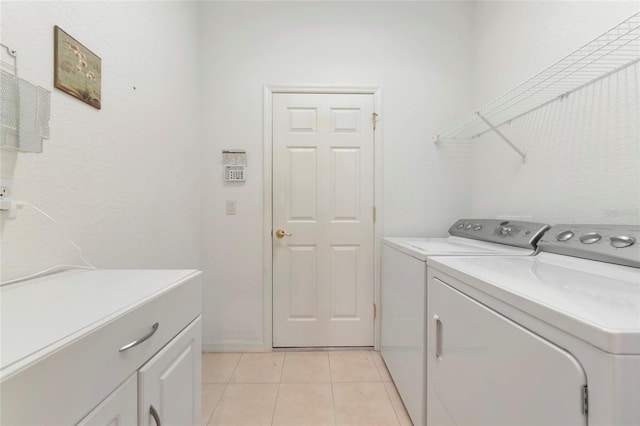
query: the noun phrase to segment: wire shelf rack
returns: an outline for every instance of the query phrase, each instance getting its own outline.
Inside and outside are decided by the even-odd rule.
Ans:
[[[488,132],[494,131],[520,155],[525,162],[526,154],[522,151],[499,130],[500,127],[550,103],[563,98],[576,91],[640,61],[640,11],[616,26],[511,90],[487,104],[475,112],[463,118],[442,132],[435,136],[435,142],[444,142],[477,138]]]
[[[42,151],[44,139],[49,139],[50,134],[49,123],[51,108],[51,92],[18,77],[17,51],[0,43],[1,50],[0,55],[0,149],[22,152],[38,153]]]

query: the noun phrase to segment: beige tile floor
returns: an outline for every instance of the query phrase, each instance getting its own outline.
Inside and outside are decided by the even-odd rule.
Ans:
[[[273,425],[278,426],[322,426],[326,425],[343,426],[361,425],[366,426],[399,426],[412,425],[379,352],[362,351],[277,352],[265,353],[206,353],[202,355],[202,425],[249,426]]]

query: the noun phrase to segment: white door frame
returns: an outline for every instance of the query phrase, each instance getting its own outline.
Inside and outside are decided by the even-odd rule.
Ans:
[[[264,351],[268,352],[273,349],[273,331],[272,302],[273,293],[272,240],[272,175],[273,161],[272,157],[273,137],[272,127],[273,123],[272,97],[274,93],[340,94],[370,94],[374,96],[374,110],[378,115],[377,125],[374,134],[374,201],[377,216],[374,225],[374,302],[379,308],[380,302],[381,245],[382,231],[382,196],[383,192],[382,179],[382,119],[382,105],[381,98],[383,90],[379,87],[301,85],[300,85],[265,85],[264,90],[263,137],[263,194],[264,198],[263,219],[263,330],[263,339]],[[379,351],[380,341],[380,315],[376,315],[374,322],[374,348]]]

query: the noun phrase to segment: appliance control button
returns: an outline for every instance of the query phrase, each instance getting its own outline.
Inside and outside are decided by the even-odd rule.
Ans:
[[[461,229],[465,227],[463,226],[465,226],[463,222],[459,223],[456,227],[457,229]]]
[[[466,230],[470,230],[472,228],[472,224],[470,223],[468,223],[466,224],[464,229]]]
[[[482,225],[480,224],[475,224],[473,227],[474,232],[475,231],[478,231],[482,229]]]
[[[502,226],[499,231],[501,235],[510,235],[512,232],[512,228],[508,226]]]
[[[636,242],[635,238],[628,236],[616,236],[610,238],[610,242],[613,247],[619,248],[623,248],[628,247],[632,245]]]
[[[583,235],[580,237],[580,241],[584,244],[592,244],[597,242],[601,239],[601,235],[597,233],[591,232],[593,233],[588,233]]]
[[[556,240],[564,242],[569,240],[575,235],[572,231],[568,230],[567,231],[563,231],[556,235]]]

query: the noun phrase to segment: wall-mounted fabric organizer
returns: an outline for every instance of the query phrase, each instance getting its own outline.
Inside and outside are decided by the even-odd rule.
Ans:
[[[17,60],[17,52],[2,44],[2,57],[0,73],[0,148],[26,152],[38,153],[42,151],[44,139],[49,139],[50,133],[49,128],[51,93],[47,90],[18,77]]]
[[[486,133],[493,131],[500,137],[525,160],[527,155],[513,142],[499,130],[500,127],[568,95],[586,86],[615,73],[640,61],[640,13],[636,13],[629,18],[518,86],[471,114],[463,118],[444,131],[435,136],[435,142],[443,142],[459,140],[468,140],[479,137]]]

